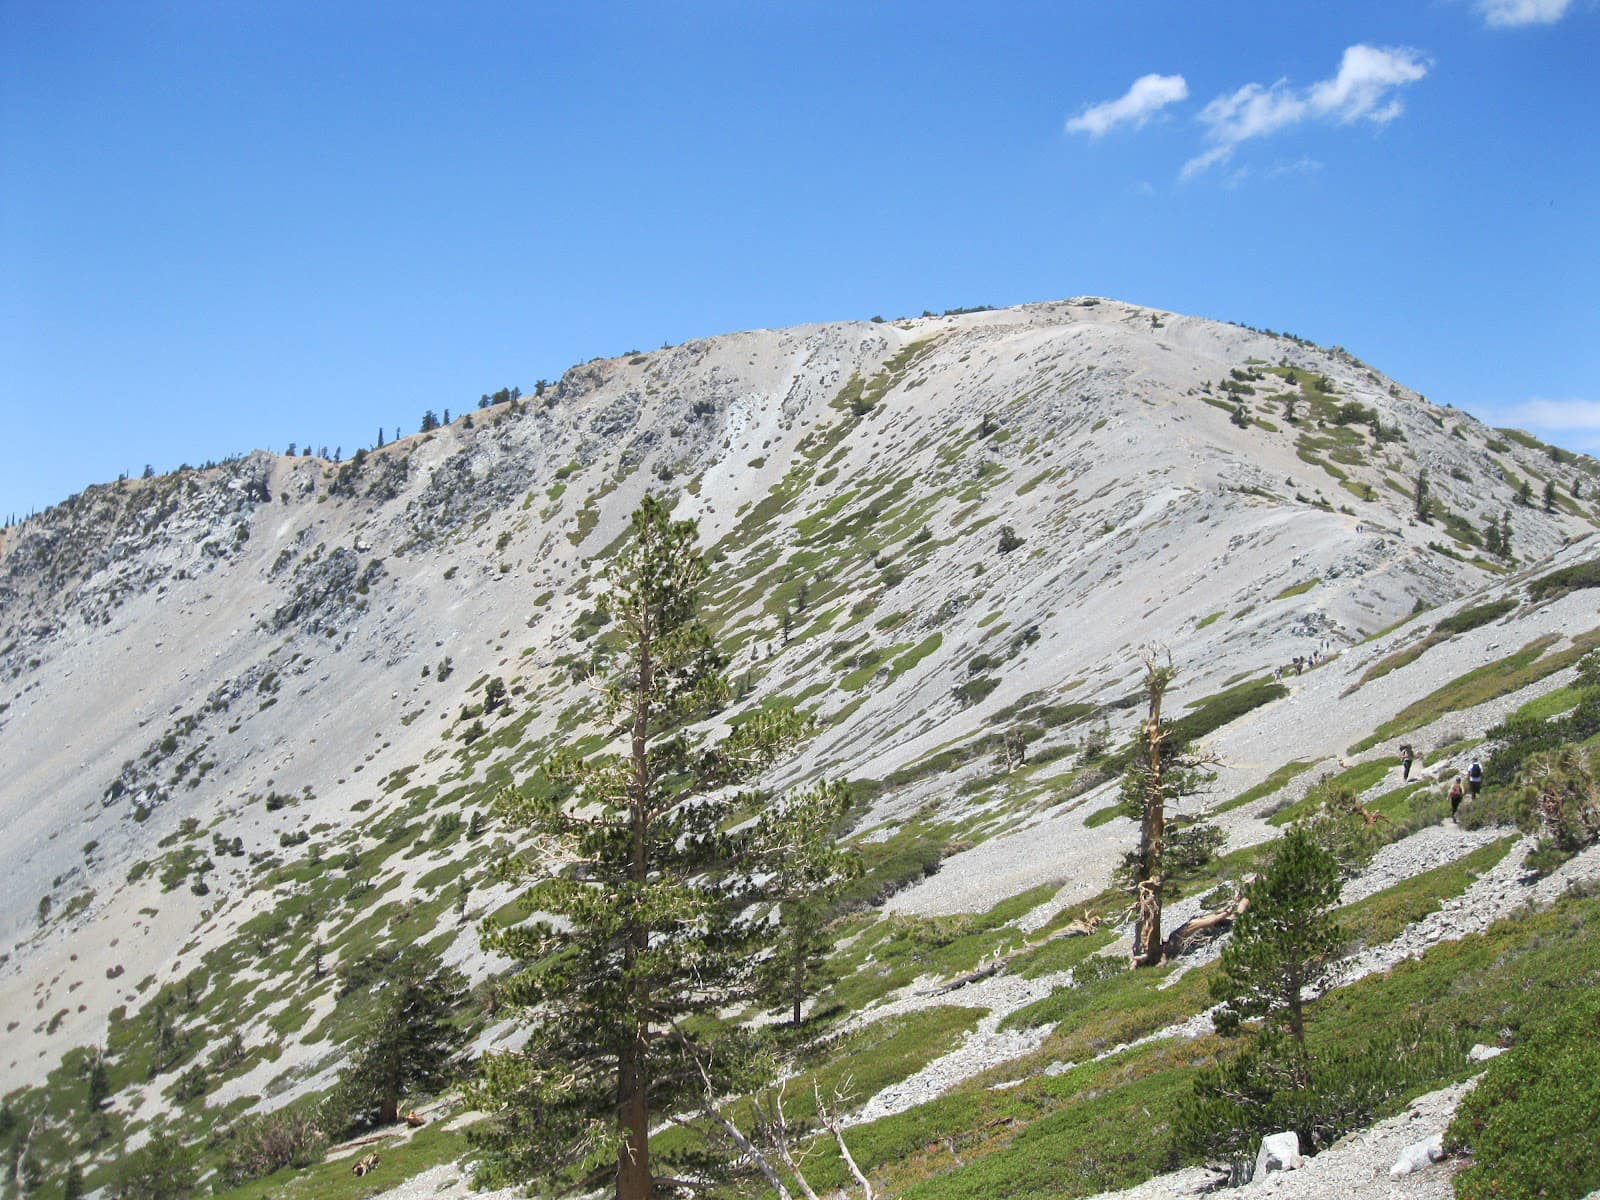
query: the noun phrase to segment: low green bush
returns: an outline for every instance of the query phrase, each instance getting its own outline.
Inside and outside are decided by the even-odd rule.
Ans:
[[[1301,1055],[1288,1037],[1266,1031],[1236,1055],[1196,1075],[1192,1096],[1181,1105],[1173,1127],[1174,1150],[1181,1159],[1207,1161],[1227,1170],[1235,1183],[1248,1180],[1251,1160],[1264,1133],[1285,1129],[1297,1132],[1302,1148],[1313,1154],[1327,1148],[1346,1133],[1370,1123],[1391,1102],[1464,1068],[1471,1037],[1464,1031],[1419,1018],[1379,1034],[1366,1043]]]
[[[1528,586],[1529,597],[1536,602],[1556,598],[1575,590],[1600,587],[1600,561],[1591,560],[1554,571],[1530,582]]]
[[[1600,995],[1586,988],[1560,994],[1567,1001],[1552,1019],[1530,1032],[1523,1043],[1493,1063],[1476,1089],[1463,1100],[1446,1135],[1447,1148],[1471,1153],[1471,1165],[1457,1176],[1455,1184],[1458,1200],[1488,1200],[1492,1197],[1579,1197],[1600,1186],[1600,1049]]]
[[[1448,635],[1460,634],[1490,623],[1517,608],[1517,601],[1511,597],[1466,609],[1441,621],[1434,627],[1437,633]]]

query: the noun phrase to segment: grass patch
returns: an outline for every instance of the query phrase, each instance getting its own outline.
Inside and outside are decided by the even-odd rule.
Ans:
[[[1306,593],[1316,586],[1321,582],[1320,577],[1315,577],[1300,583],[1286,588],[1275,596],[1272,600],[1280,600]]]
[[[1449,636],[1464,633],[1490,623],[1515,610],[1519,603],[1512,597],[1466,609],[1442,620],[1435,627],[1435,633]]]
[[[366,1177],[354,1177],[351,1167],[356,1157],[342,1157],[299,1170],[288,1168],[231,1189],[214,1193],[223,1200],[364,1200],[385,1191],[439,1163],[448,1162],[466,1153],[468,1148],[464,1130],[447,1130],[437,1123],[423,1129],[407,1140],[389,1139],[370,1147],[379,1151],[381,1159],[379,1169]]]
[[[1396,763],[1384,758],[1357,764],[1330,777],[1330,786],[1345,789],[1358,796],[1380,783],[1389,773],[1400,769]],[[1322,801],[1315,786],[1302,798],[1277,810],[1267,818],[1269,824],[1284,826],[1313,813]]]
[[[1423,727],[1446,713],[1473,707],[1489,700],[1518,690],[1575,660],[1578,655],[1555,655],[1541,661],[1546,650],[1559,639],[1559,635],[1549,634],[1533,640],[1511,654],[1462,675],[1408,706],[1369,736],[1349,748],[1351,754],[1359,753],[1381,742]]]
[[[1417,875],[1339,910],[1340,923],[1356,948],[1384,944],[1398,936],[1410,925],[1439,910],[1445,900],[1461,895],[1471,884],[1503,859],[1518,839],[1508,836],[1483,846],[1452,862]]]
[[[942,633],[936,632],[893,661],[890,670],[890,678],[892,679],[912,669],[942,645]]]
[[[1172,722],[1170,736],[1183,741],[1198,741],[1257,708],[1289,694],[1288,688],[1267,678],[1243,682],[1194,703],[1183,715]]]
[[[1084,828],[1096,828],[1109,822],[1121,814],[1122,809],[1120,803],[1112,803],[1095,811],[1084,819]]]
[[[1214,808],[1213,812],[1221,812],[1244,806],[1271,795],[1280,790],[1296,777],[1313,767],[1317,760],[1294,760],[1277,768],[1266,779]]]

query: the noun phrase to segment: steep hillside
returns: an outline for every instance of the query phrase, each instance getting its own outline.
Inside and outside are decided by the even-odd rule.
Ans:
[[[1286,337],[1095,298],[1001,311],[736,334],[574,367],[543,395],[495,405],[340,463],[259,453],[214,467],[94,487],[3,535],[0,554],[0,1012],[7,1014],[0,1091],[69,1079],[91,1045],[128,1064],[112,1106],[133,1146],[161,1110],[207,1125],[326,1086],[350,1032],[337,975],[385,940],[429,940],[481,982],[499,968],[479,951],[472,921],[503,903],[477,823],[494,792],[562,744],[598,747],[585,675],[598,631],[597,580],[641,496],[655,491],[698,522],[715,564],[707,615],[731,654],[740,696],[730,720],[780,695],[820,716],[824,730],[772,783],[829,775],[855,780],[877,896],[906,914],[983,913],[1026,893],[1040,924],[1105,887],[1128,827],[1095,820],[1116,786],[1083,750],[1101,726],[1114,744],[1133,728],[1141,647],[1167,646],[1182,669],[1174,695],[1222,757],[1216,804],[1307,763],[1287,799],[1321,773],[1388,758],[1397,738],[1468,747],[1505,713],[1565,681],[1599,627],[1590,593],[1527,586],[1554,568],[1593,560],[1600,466],[1427,400],[1347,355]],[[185,1043],[167,1061],[148,1061],[156,1010],[181,998]],[[1228,815],[1233,849],[1268,839],[1268,789]],[[1030,746],[1026,768],[1007,771],[995,745],[1010,730]],[[210,1062],[198,1096],[173,1086],[184,1069]],[[1315,656],[1318,666],[1267,690],[1272,671]],[[1439,617],[1488,605],[1494,616],[1441,628]],[[497,677],[510,703],[483,711]],[[1486,686],[1458,682],[1497,661]]]

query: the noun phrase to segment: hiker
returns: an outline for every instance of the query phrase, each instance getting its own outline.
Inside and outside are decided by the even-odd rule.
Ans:
[[[1464,794],[1461,777],[1457,775],[1454,780],[1449,795],[1451,810],[1451,820],[1457,823],[1457,813]]]
[[[1483,770],[1479,761],[1475,758],[1470,765],[1467,775],[1467,784],[1470,795],[1475,801],[1478,796],[1483,782]]]
[[[1399,747],[1399,757],[1402,770],[1402,781],[1407,782],[1409,778],[1409,773],[1413,765],[1414,755],[1413,747],[1407,743]]]

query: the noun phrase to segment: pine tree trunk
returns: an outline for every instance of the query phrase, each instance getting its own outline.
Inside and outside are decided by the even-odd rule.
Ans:
[[[648,984],[636,978],[631,999],[634,1025],[632,1038],[621,1053],[618,1066],[618,1120],[622,1137],[619,1145],[616,1184],[616,1200],[649,1200],[653,1187],[649,1161]],[[651,691],[653,687],[652,631],[647,627],[640,630],[640,652],[634,704],[631,753],[634,776],[631,803],[631,842],[629,878],[638,898],[648,879],[649,758],[648,745]],[[640,956],[648,950],[649,931],[636,914],[625,933],[624,970],[631,974]]]
[[[1137,966],[1157,965],[1162,961],[1163,951],[1161,932],[1162,888],[1162,856],[1164,837],[1164,789],[1160,715],[1164,687],[1152,677],[1149,694],[1149,712],[1145,738],[1148,759],[1143,810],[1141,818],[1140,871],[1136,895],[1136,927],[1132,958]]]
[[[386,1125],[396,1123],[398,1119],[398,1106],[401,1090],[400,1053],[398,1047],[391,1047],[387,1061],[384,1066],[382,1094],[380,1100],[379,1122]]]
[[[637,1036],[621,1054],[618,1076],[618,1115],[623,1138],[617,1153],[616,1200],[649,1200],[652,1190],[649,1156],[649,1121],[644,1058],[647,1044],[643,1036]]]
[[[797,929],[795,936],[794,956],[791,965],[792,1009],[792,1027],[799,1029],[802,1019],[802,1009],[805,993],[805,965],[806,951],[804,931]]]

